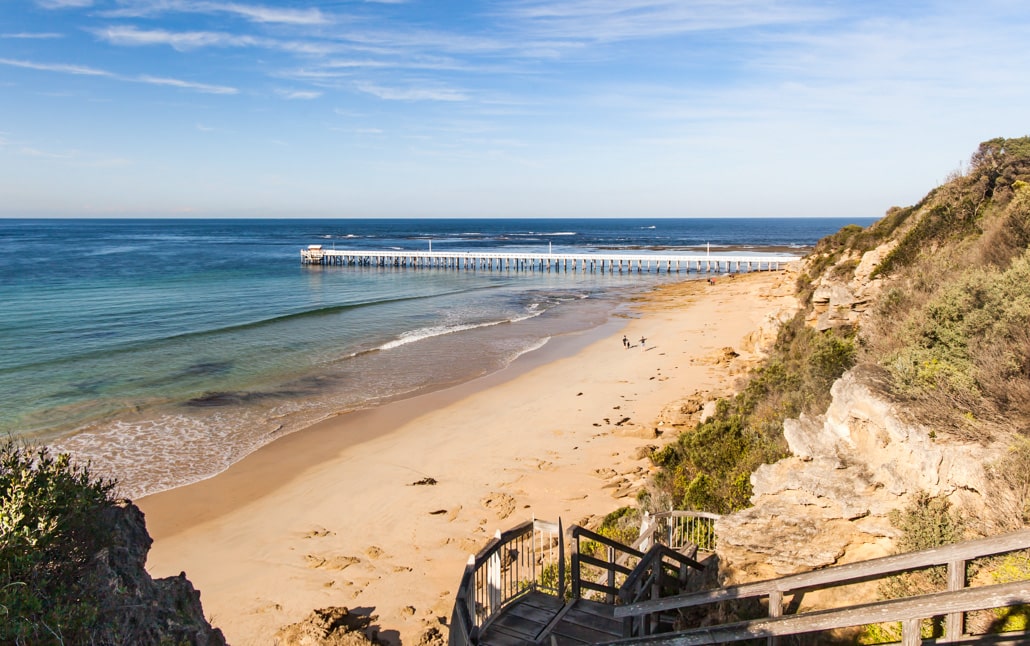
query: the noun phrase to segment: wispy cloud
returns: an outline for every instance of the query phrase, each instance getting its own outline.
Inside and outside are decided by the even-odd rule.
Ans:
[[[366,82],[356,84],[358,90],[386,100],[409,101],[440,101],[451,102],[466,101],[469,97],[461,91],[449,88],[427,86],[423,87],[409,87],[405,88],[389,87]]]
[[[103,40],[115,45],[136,46],[167,45],[181,51],[213,46],[220,47],[243,47],[258,44],[254,38],[247,36],[239,36],[221,32],[201,31],[175,32],[160,29],[142,30],[129,26],[112,26],[102,29],[94,30],[94,34]]]
[[[116,75],[110,72],[86,66],[72,64],[50,63],[41,63],[30,61],[12,59],[0,58],[0,65],[7,65],[7,66],[76,75],[107,77],[115,77]]]
[[[145,30],[130,26],[119,26],[92,29],[92,33],[102,40],[111,44],[121,46],[157,46],[166,45],[183,52],[212,47],[225,48],[259,48],[309,56],[325,56],[339,52],[342,48],[335,43],[319,40],[285,40],[259,36],[235,34],[221,31],[172,31],[160,29]]]
[[[676,0],[524,0],[505,5],[501,15],[517,22],[520,28],[539,36],[585,41],[617,41],[707,31],[778,25],[825,19],[832,15],[829,11],[799,2],[770,3],[763,0],[702,0],[691,2]]]
[[[63,34],[50,32],[38,32],[34,33],[30,32],[20,32],[18,33],[8,33],[0,34],[0,39],[55,39],[64,38]]]
[[[319,91],[289,90],[283,89],[277,89],[276,94],[285,99],[290,100],[312,100],[321,97],[323,93]]]
[[[93,5],[93,0],[37,0],[37,4],[42,7],[47,9],[76,8],[88,7]]]
[[[90,76],[106,78],[127,82],[176,87],[211,94],[237,94],[238,90],[232,87],[200,83],[179,79],[146,75],[133,76],[120,74],[92,67],[71,64],[51,63],[42,63],[31,61],[0,58],[0,65],[29,69],[82,76]]]
[[[274,23],[296,25],[322,25],[331,22],[318,8],[295,9],[271,7],[238,3],[194,0],[138,0],[120,8],[106,11],[102,15],[113,17],[146,17],[166,13],[192,13],[209,14],[226,13],[236,15],[252,22],[261,23]],[[71,2],[86,0],[51,0]]]
[[[124,80],[137,82],[155,85],[168,86],[197,91],[204,93],[225,95],[238,93],[237,88],[188,81],[172,78],[149,76],[151,75],[142,75],[137,77],[125,77]]]

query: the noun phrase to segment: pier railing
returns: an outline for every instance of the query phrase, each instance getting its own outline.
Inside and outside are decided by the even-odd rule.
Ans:
[[[301,262],[306,265],[330,265],[389,268],[503,271],[609,273],[666,273],[693,272],[724,273],[781,270],[800,257],[786,254],[718,254],[568,253],[562,252],[544,253],[465,251],[346,250],[326,249],[317,244],[300,250]]]

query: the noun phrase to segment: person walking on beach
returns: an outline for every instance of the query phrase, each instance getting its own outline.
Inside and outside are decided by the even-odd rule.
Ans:
[[[642,336],[640,340],[641,347],[644,348],[645,346],[646,339]]]
[[[622,339],[624,347],[628,349],[630,347],[630,343],[626,335],[624,335]]]

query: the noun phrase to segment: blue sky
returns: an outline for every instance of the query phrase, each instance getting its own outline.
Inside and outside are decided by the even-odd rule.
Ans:
[[[495,1],[3,0],[0,10],[0,216],[393,217],[595,217],[880,216],[889,206],[912,204],[963,164],[982,139],[1030,135],[1030,10],[1024,0],[873,2],[798,1],[523,0]]]

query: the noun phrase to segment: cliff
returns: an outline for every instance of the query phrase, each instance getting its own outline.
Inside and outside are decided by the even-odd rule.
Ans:
[[[132,502],[113,500],[114,483],[95,477],[86,465],[75,465],[66,454],[52,455],[46,448],[28,449],[9,440],[0,441],[0,617],[0,642],[20,644],[188,644],[192,646],[223,646],[223,634],[205,620],[199,594],[184,575],[154,580],[144,568],[152,541],[146,529],[143,514]]]
[[[111,544],[94,555],[82,579],[89,582],[91,597],[99,602],[99,622],[113,643],[156,644],[188,644],[192,646],[221,646],[226,643],[221,631],[212,627],[205,618],[199,593],[184,574],[154,580],[145,570],[146,557],[153,540],[147,533],[143,513],[130,501],[121,501],[104,510],[103,524],[109,533]]]
[[[805,261],[799,285],[805,327],[823,334],[845,331],[856,339],[855,364],[832,383],[828,407],[786,419],[781,425],[787,456],[756,468],[750,477],[749,507],[724,516],[717,526],[723,574],[727,582],[753,580],[886,555],[908,540],[898,520],[906,510],[936,499],[966,537],[989,535],[1026,525],[1030,517],[1030,300],[1030,138],[985,141],[973,156],[968,173],[957,174],[913,207],[891,209],[884,218],[865,230],[854,225],[822,241]]]

